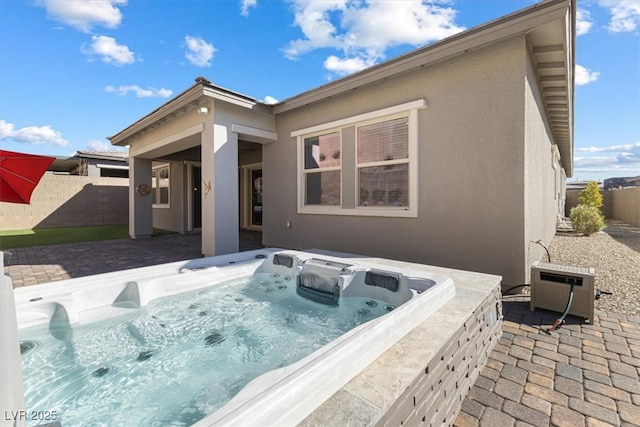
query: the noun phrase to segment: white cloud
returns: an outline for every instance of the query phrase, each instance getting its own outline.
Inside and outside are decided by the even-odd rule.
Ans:
[[[635,31],[640,24],[640,0],[597,0],[597,3],[608,10],[611,15],[611,18],[608,27],[611,32],[628,32]]]
[[[640,141],[633,144],[627,144],[607,146],[593,146],[576,148],[574,152],[583,154],[574,158],[574,165],[577,173],[597,173],[605,176],[636,175],[640,175]]]
[[[331,71],[343,74],[360,70],[362,66],[369,66],[384,58],[387,48],[406,44],[418,46],[450,36],[465,29],[455,24],[456,10],[445,6],[451,3],[446,0],[426,2],[418,0],[407,0],[398,2],[371,0],[365,1],[335,0],[331,1],[311,2],[304,0],[295,0],[293,4],[295,24],[300,27],[305,37],[290,42],[284,52],[288,58],[293,59],[316,49],[329,48],[341,51],[343,58],[333,55],[329,56],[325,62],[325,67]]]
[[[326,69],[339,75],[348,75],[366,68],[375,64],[375,58],[365,56],[361,57],[345,58],[341,59],[331,54],[325,61],[323,65]]]
[[[206,67],[211,66],[211,61],[213,58],[216,50],[214,46],[203,39],[198,37],[186,36],[185,39],[187,50],[185,56],[193,66]]]
[[[97,140],[92,140],[87,143],[86,148],[87,151],[108,152],[124,152],[128,151],[128,148],[113,145],[105,141]]]
[[[108,28],[115,28],[120,25],[122,18],[122,14],[118,6],[127,4],[127,0],[77,0],[73,1],[55,0],[41,0],[41,4],[45,7],[47,13],[51,18],[69,25],[81,31],[89,32],[93,26],[102,26]]]
[[[576,64],[575,69],[575,84],[579,86],[588,84],[597,80],[600,74],[599,72],[593,72],[583,66]]]
[[[242,0],[241,3],[241,15],[244,16],[248,16],[249,14],[249,9],[256,6],[257,4],[257,0]]]
[[[92,38],[92,43],[89,48],[83,47],[82,52],[88,55],[96,55],[100,56],[103,62],[119,66],[136,62],[134,53],[125,45],[119,45],[115,38],[106,36],[98,36],[94,35]]]
[[[149,98],[153,97],[166,98],[170,97],[173,93],[171,90],[163,88],[155,88],[151,87],[147,88],[143,88],[137,85],[123,85],[116,87],[109,85],[105,87],[105,91],[112,93],[116,93],[121,96],[125,96],[130,92],[134,93],[136,97],[141,98]]]
[[[263,102],[266,104],[275,104],[279,102],[279,100],[271,96],[266,96]]]
[[[589,11],[578,9],[577,12],[576,35],[578,36],[583,35],[588,33],[593,25],[593,22]]]
[[[608,152],[633,152],[640,153],[640,142],[633,144],[616,145],[612,146],[600,147],[595,146],[575,148],[575,152],[595,153]]]
[[[53,129],[49,125],[37,127],[35,126],[30,126],[16,129],[13,123],[9,123],[3,120],[0,120],[0,140],[9,139],[16,142],[34,145],[44,145],[49,144],[63,147],[69,145],[69,141],[65,140],[62,136],[60,132]]]

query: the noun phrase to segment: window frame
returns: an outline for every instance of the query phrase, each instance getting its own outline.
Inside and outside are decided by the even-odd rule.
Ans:
[[[419,99],[405,103],[303,129],[291,132],[291,137],[297,139],[297,214],[318,214],[385,217],[418,217],[418,211],[418,111],[427,107],[426,99]],[[358,168],[357,149],[357,128],[370,124],[392,120],[407,116],[408,124],[408,162],[401,162],[408,164],[408,206],[359,206]],[[354,175],[346,178],[341,175],[340,192],[341,204],[336,206],[306,205],[304,158],[304,140],[307,138],[336,131],[340,132],[341,162],[341,174],[344,167],[344,157],[343,130],[350,127],[356,127],[354,170]],[[355,207],[342,207],[343,191],[344,185],[355,185]]]
[[[169,209],[171,204],[171,168],[169,162],[165,164],[159,165],[152,168],[152,190],[155,194],[155,200],[158,201],[160,200],[160,188],[165,188],[160,186],[159,171],[163,169],[167,169],[167,203],[152,203],[153,208]]]

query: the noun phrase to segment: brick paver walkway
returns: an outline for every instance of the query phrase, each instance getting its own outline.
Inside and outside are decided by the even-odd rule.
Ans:
[[[94,242],[88,242],[13,249],[8,250],[12,255],[9,265],[5,267],[5,272],[11,277],[15,287],[25,286],[91,275],[197,258],[201,258],[201,236],[198,232],[190,234],[177,234],[161,235],[143,239],[122,239]],[[240,251],[261,248],[261,233],[242,230],[240,234]]]
[[[545,332],[559,314],[540,311],[530,312],[528,297],[507,297],[504,303],[504,331],[486,366],[462,405],[462,410],[454,423],[456,427],[479,426],[501,427],[518,426],[640,426],[640,318],[612,313],[597,312],[593,326],[569,317],[567,323],[556,332]],[[141,240],[126,239],[20,249],[14,250],[10,265],[5,269],[17,287],[125,269],[200,257],[200,234],[160,236]],[[245,234],[241,240],[241,249],[252,249],[261,246],[252,234]]]
[[[462,405],[462,410],[455,422],[456,427],[479,426],[595,426],[640,426],[640,318],[598,311],[593,325],[582,323],[576,318],[569,317],[566,324],[556,332],[545,332],[560,314],[542,311],[530,312],[528,297],[507,298],[503,303],[504,321],[503,335],[490,357],[486,366]]]

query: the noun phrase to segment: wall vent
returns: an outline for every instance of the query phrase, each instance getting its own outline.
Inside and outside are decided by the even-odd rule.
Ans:
[[[534,264],[531,269],[531,297],[530,310],[533,311],[538,308],[554,311],[562,313],[568,300],[572,283],[574,287],[573,300],[568,314],[588,319],[589,323],[593,323],[594,315],[594,289],[595,273],[593,268],[566,266],[540,262]]]

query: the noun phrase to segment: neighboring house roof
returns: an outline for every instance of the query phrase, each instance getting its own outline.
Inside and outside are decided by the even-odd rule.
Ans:
[[[536,65],[536,74],[552,134],[561,155],[561,161],[567,177],[573,176],[573,153],[575,46],[576,0],[547,0],[477,27],[468,30],[327,84],[292,97],[273,105],[267,105],[253,98],[215,85],[205,78],[196,78],[196,84],[114,136],[107,138],[115,145],[127,145],[130,137],[139,132],[145,132],[160,121],[198,107],[205,97],[209,96],[249,108],[278,114],[331,98],[426,66],[430,66],[513,37],[526,36],[531,48],[531,54]]]
[[[90,159],[103,160],[124,161],[128,162],[129,155],[128,151],[106,151],[102,152],[98,151],[77,151],[74,155],[75,158]]]
[[[593,181],[588,180],[586,181],[577,181],[567,182],[566,185],[566,189],[569,190],[582,190],[586,188],[588,184]],[[597,182],[599,188],[603,189],[603,183],[601,182]]]
[[[128,168],[128,152],[124,151],[114,152],[79,151],[77,151],[73,156],[67,157],[56,157],[53,163],[47,170],[60,173],[75,173],[81,160],[86,160],[93,164],[95,164],[101,161],[108,161],[109,165],[120,164],[123,168]]]
[[[635,177],[618,177],[608,178],[604,180],[604,189],[609,190],[607,189],[622,188],[627,187],[640,186],[640,175]]]

